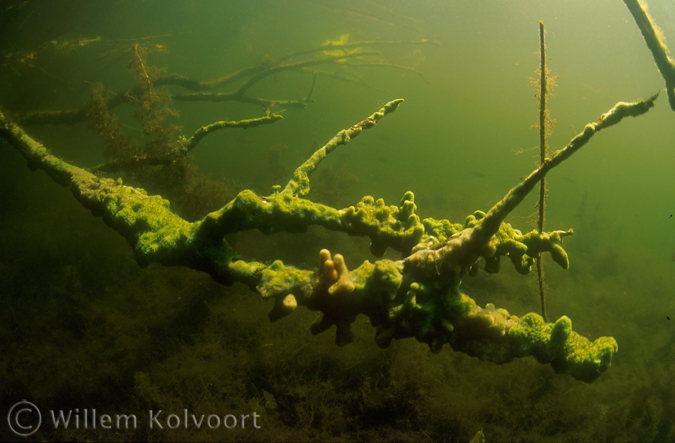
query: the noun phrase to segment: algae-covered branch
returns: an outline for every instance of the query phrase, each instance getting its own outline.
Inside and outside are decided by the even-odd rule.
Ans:
[[[378,347],[388,347],[394,339],[415,338],[437,353],[446,343],[455,350],[498,364],[528,356],[583,381],[592,382],[610,366],[619,346],[611,336],[589,340],[572,330],[572,321],[565,315],[550,323],[534,312],[518,316],[489,302],[483,307],[462,291],[462,280],[481,271],[498,273],[505,256],[519,274],[528,274],[542,254],[549,253],[554,262],[566,270],[570,264],[562,241],[573,234],[573,229],[523,232],[505,220],[546,175],[589,142],[597,132],[649,111],[658,95],[631,103],[619,102],[593,123],[588,123],[566,146],[542,158],[540,165],[486,211],[474,211],[462,223],[420,216],[414,193],[408,190],[396,205],[359,193],[351,206],[339,208],[309,197],[311,175],[327,156],[342,146],[366,139],[384,117],[404,123],[407,117],[397,111],[404,101],[395,98],[321,145],[317,144],[291,175],[279,167],[275,180],[289,180],[284,187],[277,181],[269,195],[241,186],[236,191],[198,175],[191,156],[218,130],[245,130],[287,123],[286,109],[308,107],[315,99],[316,86],[326,78],[363,86],[368,82],[353,69],[366,66],[402,70],[427,80],[414,63],[408,66],[383,58],[376,50],[383,47],[438,45],[433,39],[348,42],[348,34],[320,46],[261,62],[211,80],[198,80],[154,68],[148,61],[150,54],[166,50],[162,45],[133,45],[130,66],[138,85],[115,93],[98,84],[92,85],[88,101],[80,108],[10,114],[0,110],[0,135],[22,154],[31,169],[43,169],[53,181],[68,188],[78,201],[127,240],[140,267],[153,263],[182,266],[205,272],[222,285],[242,283],[271,303],[270,321],[278,321],[302,306],[321,315],[310,328],[314,335],[335,327],[337,345],[343,346],[354,340],[353,324],[361,314],[370,320]],[[280,233],[304,233],[311,227],[369,239],[372,259],[350,268],[339,248],[316,247],[311,256],[316,266],[294,267],[292,261],[243,259],[229,235],[255,229],[265,235]],[[55,155],[23,129],[30,124],[72,124],[83,122],[103,140],[103,162],[88,168],[79,167]],[[221,115],[183,136],[174,102],[234,102],[254,105],[264,109],[259,117],[231,120]],[[638,2],[626,0],[664,77],[672,107],[675,81],[673,63],[653,23]],[[290,73],[303,77],[303,96],[271,98],[253,93],[262,81]],[[125,104],[135,110],[125,121],[113,111]],[[141,136],[132,138],[127,127],[132,117]],[[229,92],[215,91],[231,84]],[[188,89],[179,93],[166,87]]]
[[[500,257],[507,256],[521,274],[530,272],[535,257],[547,251],[562,268],[570,266],[561,240],[573,231],[533,232],[523,234],[503,220],[548,172],[589,141],[596,132],[629,116],[638,116],[651,108],[656,97],[634,103],[619,103],[595,123],[588,124],[565,148],[559,150],[486,213],[477,211],[462,224],[428,218],[420,220],[412,192],[406,193],[398,206],[390,206],[367,195],[357,205],[338,210],[303,198],[309,189],[309,175],[326,155],[397,109],[402,100],[393,100],[370,116],[338,134],[297,169],[287,186],[263,197],[247,189],[221,208],[192,224],[171,211],[168,201],[159,196],[150,196],[142,189],[124,185],[122,181],[101,177],[57,158],[0,113],[0,134],[23,154],[31,167],[44,170],[55,182],[68,187],[79,201],[127,239],[141,265],[157,262],[167,265],[181,265],[204,271],[223,284],[241,281],[265,298],[275,299],[269,317],[273,321],[288,315],[300,305],[322,313],[311,329],[316,334],[335,326],[338,346],[353,341],[351,326],[359,314],[367,315],[376,331],[376,343],[384,348],[394,339],[414,337],[438,353],[446,342],[455,349],[499,364],[530,354],[543,363],[550,363],[557,372],[566,372],[581,380],[592,381],[608,368],[618,346],[612,337],[601,337],[592,342],[572,331],[570,319],[563,316],[551,325],[534,313],[520,318],[490,304],[482,308],[459,290],[463,278],[476,271],[482,258],[487,272],[498,272]],[[319,270],[302,270],[277,260],[270,264],[239,260],[235,251],[224,238],[226,234],[254,228],[267,234],[281,231],[304,232],[310,225],[370,238],[373,255],[381,258],[388,247],[403,254],[400,260],[379,259],[349,271],[342,255],[323,250],[318,253]]]

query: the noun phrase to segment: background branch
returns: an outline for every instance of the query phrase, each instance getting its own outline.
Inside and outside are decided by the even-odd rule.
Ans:
[[[646,43],[651,52],[659,71],[665,80],[667,93],[671,109],[675,111],[675,62],[670,58],[668,49],[665,43],[661,30],[657,27],[644,6],[637,0],[623,0],[631,13],[643,36]]]

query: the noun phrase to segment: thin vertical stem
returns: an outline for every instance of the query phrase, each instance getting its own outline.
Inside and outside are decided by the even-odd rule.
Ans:
[[[544,22],[540,20],[539,24],[540,38],[540,81],[539,104],[539,124],[540,146],[540,165],[545,162],[548,154],[547,135],[547,129],[548,121],[546,104],[547,98],[546,52]],[[541,256],[537,258],[537,268],[541,307],[542,317],[547,321],[546,308],[546,289],[544,279],[544,274],[542,258]],[[546,188],[545,178],[540,181],[538,209],[539,210],[538,227],[539,232],[544,232]]]

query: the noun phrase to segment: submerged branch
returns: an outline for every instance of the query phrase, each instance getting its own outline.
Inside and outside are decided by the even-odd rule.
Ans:
[[[350,140],[358,135],[362,130],[371,128],[382,118],[389,113],[394,112],[403,101],[403,99],[396,99],[387,103],[379,110],[360,122],[345,130],[341,131],[337,134],[324,146],[318,150],[294,172],[294,177],[286,186],[282,192],[288,194],[303,196],[310,192],[308,175],[313,172],[321,161],[339,145],[346,145]]]
[[[587,124],[582,132],[578,134],[563,148],[553,153],[552,157],[547,159],[521,183],[510,190],[506,196],[489,210],[486,216],[481,222],[478,234],[485,241],[497,232],[499,226],[511,212],[516,208],[535,186],[549,171],[563,162],[582,147],[599,131],[619,123],[623,118],[639,116],[645,113],[654,106],[654,102],[659,95],[658,93],[647,99],[630,103],[620,102],[607,112],[601,116],[598,122]]]
[[[670,106],[673,111],[675,111],[675,62],[671,59],[661,30],[657,27],[648,13],[639,0],[624,0],[624,1],[639,28],[648,47],[652,53],[655,62],[666,83],[666,88]]]
[[[135,156],[129,159],[110,160],[88,169],[91,172],[104,172],[108,173],[116,171],[141,167],[165,165],[171,164],[177,157],[189,154],[198,144],[204,137],[220,129],[233,128],[245,129],[273,123],[284,118],[279,114],[273,114],[262,117],[235,121],[221,121],[206,125],[198,129],[190,138],[180,137],[178,141],[178,150],[171,156],[157,156],[149,155]]]
[[[428,344],[434,353],[447,343],[456,350],[501,364],[530,354],[542,363],[550,363],[556,372],[565,372],[590,383],[609,367],[618,346],[612,337],[601,337],[592,342],[572,331],[571,321],[565,316],[550,324],[534,313],[519,318],[489,304],[483,309],[458,289],[464,277],[476,269],[479,258],[485,258],[488,272],[499,271],[499,258],[507,255],[520,273],[530,272],[533,258],[547,251],[565,269],[569,264],[561,242],[571,231],[521,233],[502,221],[546,173],[588,142],[594,133],[619,122],[623,117],[640,115],[652,107],[655,96],[646,101],[618,104],[596,122],[590,124],[565,147],[555,153],[486,214],[478,212],[468,218],[464,227],[444,220],[419,220],[411,191],[405,194],[398,208],[367,196],[356,206],[339,210],[300,198],[309,191],[309,175],[326,155],[395,110],[403,100],[393,100],[371,116],[340,132],[299,167],[284,190],[263,198],[248,190],[242,191],[234,200],[194,224],[171,212],[168,201],[159,196],[149,196],[144,190],[123,185],[121,181],[100,177],[60,160],[0,113],[0,135],[21,152],[31,167],[43,169],[58,183],[68,187],[78,200],[126,238],[142,267],[154,261],[167,265],[182,265],[205,272],[223,285],[241,281],[265,298],[276,300],[269,317],[274,321],[289,314],[300,305],[323,314],[310,329],[315,335],[335,325],[338,346],[353,341],[352,324],[360,313],[366,315],[377,329],[376,342],[384,348],[394,339],[413,337]],[[319,270],[301,270],[277,260],[270,264],[241,261],[224,238],[225,234],[255,228],[267,234],[280,231],[302,232],[311,224],[371,238],[371,251],[380,258],[389,246],[403,252],[405,259],[368,261],[350,272],[343,257],[324,250],[319,253]]]
[[[245,68],[214,80],[200,81],[176,74],[166,75],[156,80],[154,85],[177,85],[193,91],[212,91],[220,87],[244,78],[262,73],[281,66],[285,61],[313,54],[318,54],[331,49],[337,50],[378,46],[397,46],[430,44],[439,46],[440,42],[429,39],[406,41],[363,41],[347,43],[330,43],[310,49],[299,51],[285,55],[277,61],[267,60],[256,65]],[[305,65],[298,63],[284,65],[293,67],[287,69],[302,69],[308,66],[322,64],[344,59],[346,55],[342,55],[332,58],[308,60],[309,64]],[[372,52],[364,53],[359,54],[351,53],[352,56],[361,55],[372,55],[377,53]]]
[[[550,91],[548,81],[546,62],[546,51],[544,21],[539,21],[540,47],[540,65],[539,69],[540,73],[539,90],[539,126],[540,148],[540,165],[543,164],[548,156],[548,145],[547,140],[548,130],[551,122],[547,106],[547,97]],[[542,178],[539,184],[538,217],[538,229],[540,233],[544,231],[546,211],[546,198],[547,192],[546,183],[546,179]],[[546,286],[544,280],[544,270],[542,257],[538,257],[537,262],[538,283],[540,294],[540,301],[542,316],[547,321],[546,306]]]
[[[283,116],[279,114],[272,114],[257,118],[236,121],[219,121],[199,128],[190,138],[181,140],[181,148],[187,152],[191,152],[204,137],[218,130],[228,128],[234,128],[245,129],[274,123],[279,120],[283,119]]]

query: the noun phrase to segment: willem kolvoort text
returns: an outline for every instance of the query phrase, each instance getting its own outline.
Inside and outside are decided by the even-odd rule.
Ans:
[[[260,415],[256,412],[238,415],[196,414],[189,413],[188,409],[184,409],[181,414],[166,414],[161,410],[149,410],[146,420],[150,429],[175,429],[180,428],[189,429],[216,429],[222,427],[229,429],[239,427],[243,429],[251,426],[256,429],[262,428],[258,422]],[[136,429],[142,424],[135,414],[99,414],[96,409],[85,409],[81,410],[76,408],[71,410],[49,410],[54,429]]]

